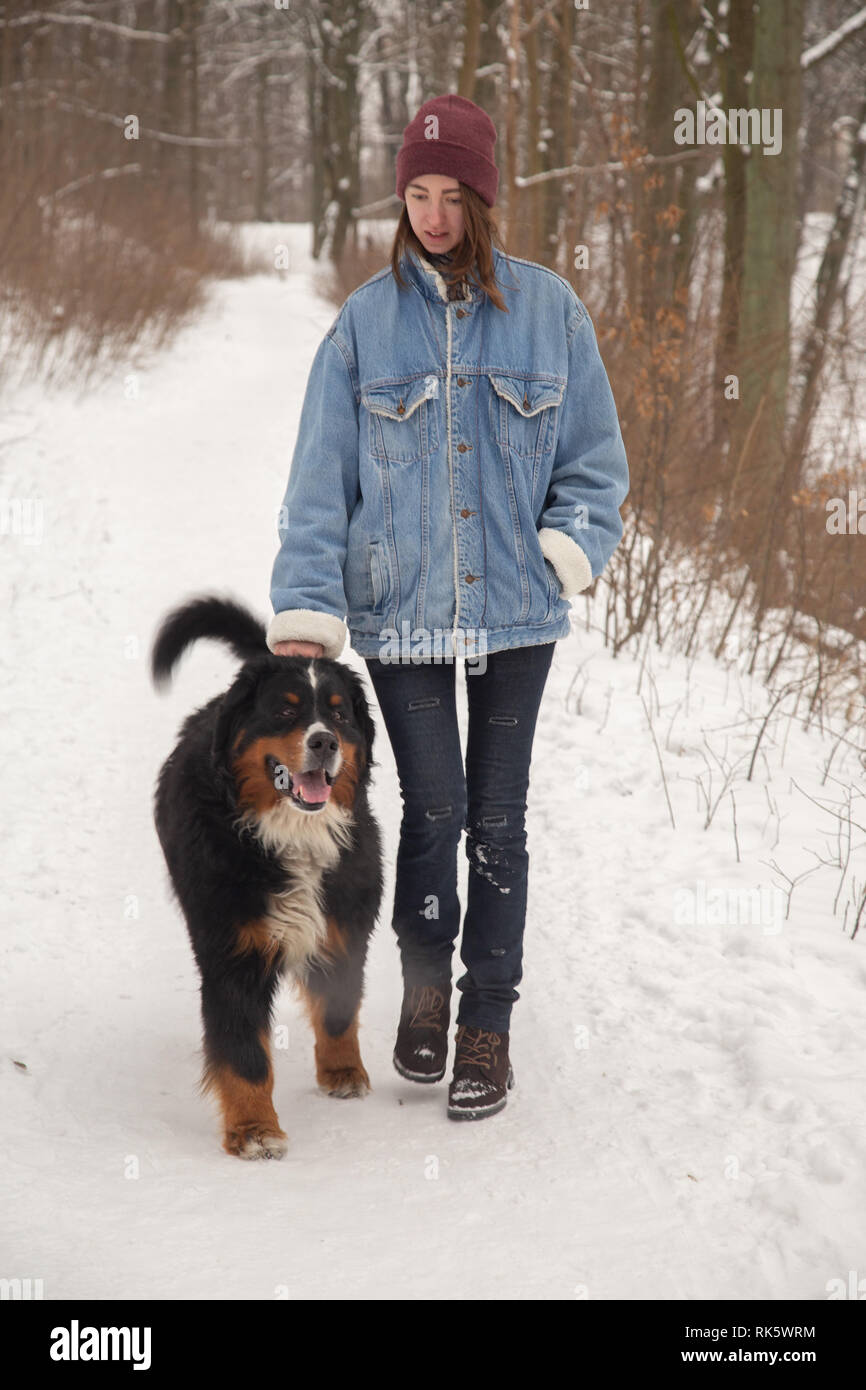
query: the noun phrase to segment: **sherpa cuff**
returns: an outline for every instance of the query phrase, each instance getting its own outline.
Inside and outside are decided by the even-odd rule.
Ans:
[[[301,609],[283,611],[274,615],[267,629],[266,640],[268,648],[273,652],[277,643],[296,640],[320,643],[323,647],[323,656],[328,659],[338,660],[342,652],[347,634],[347,625],[342,619],[320,611]]]
[[[555,528],[541,528],[538,533],[541,550],[546,559],[552,564],[560,581],[560,593],[563,598],[569,598],[587,588],[592,583],[593,577],[590,562],[587,556],[574,540],[564,532]]]

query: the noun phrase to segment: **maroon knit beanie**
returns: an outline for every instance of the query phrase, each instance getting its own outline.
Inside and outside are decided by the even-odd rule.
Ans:
[[[396,160],[396,194],[403,200],[405,186],[414,178],[433,173],[452,177],[474,189],[488,206],[495,204],[499,175],[494,159],[495,127],[487,114],[473,102],[460,96],[449,94],[433,98],[424,103],[404,130],[403,143]]]

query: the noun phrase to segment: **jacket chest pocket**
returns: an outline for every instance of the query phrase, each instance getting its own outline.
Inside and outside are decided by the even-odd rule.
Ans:
[[[556,414],[562,400],[565,383],[553,377],[524,377],[497,373],[488,375],[491,386],[491,428],[500,446],[512,450],[515,454],[531,458],[548,453],[552,447],[556,432]]]
[[[439,444],[436,405],[439,395],[439,379],[435,374],[401,383],[365,388],[361,397],[367,418],[367,443],[369,452],[378,459],[397,464],[415,463],[436,450]]]

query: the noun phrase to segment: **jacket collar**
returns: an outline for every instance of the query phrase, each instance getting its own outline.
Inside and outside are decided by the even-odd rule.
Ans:
[[[446,280],[431,262],[424,256],[413,249],[407,248],[400,263],[401,272],[406,280],[414,286],[427,299],[440,303],[448,302]],[[480,288],[470,282],[469,287],[470,298],[467,302],[479,302],[484,296]],[[498,270],[498,264],[501,253],[494,247],[494,271]]]

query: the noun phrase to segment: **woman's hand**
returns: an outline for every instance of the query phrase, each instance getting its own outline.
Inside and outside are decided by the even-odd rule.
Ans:
[[[308,641],[297,641],[293,640],[276,643],[273,650],[275,654],[283,656],[298,656],[314,658],[323,656],[324,649],[322,644]]]

